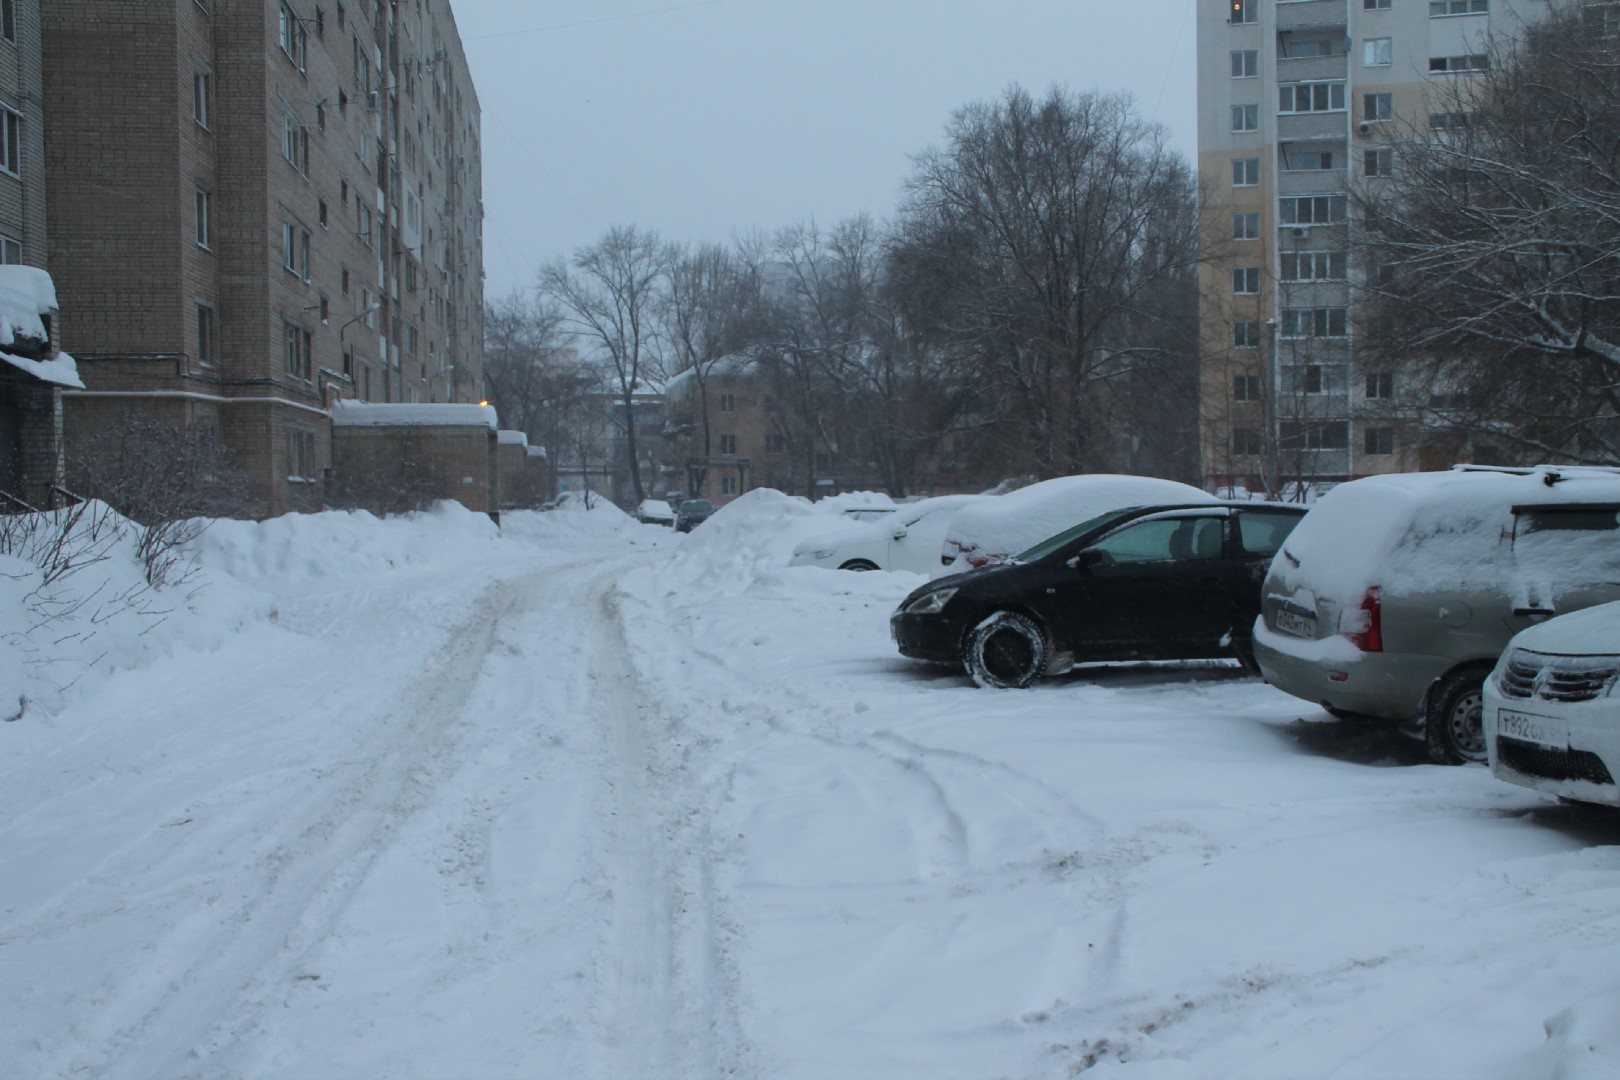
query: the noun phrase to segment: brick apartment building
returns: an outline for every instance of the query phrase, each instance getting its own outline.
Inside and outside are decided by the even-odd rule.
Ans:
[[[250,481],[250,496],[268,515],[317,506],[332,459],[331,405],[340,398],[374,402],[477,401],[482,383],[482,217],[479,107],[448,0],[54,0],[42,6],[49,261],[64,312],[61,344],[76,357],[86,389],[65,396],[69,448],[131,412],[214,427]]]

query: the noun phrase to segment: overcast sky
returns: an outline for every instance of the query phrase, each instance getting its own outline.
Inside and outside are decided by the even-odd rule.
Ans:
[[[1191,158],[1194,147],[1194,0],[609,0],[451,0],[483,111],[486,291],[490,299],[531,287],[539,262],[593,242],[614,224],[635,224],[683,242],[728,241],[741,230],[773,230],[809,218],[828,223],[862,212],[886,219],[896,208],[913,153],[938,142],[953,110],[970,101],[994,98],[1014,81],[1037,93],[1059,83],[1076,90],[1128,91],[1141,111],[1168,127],[1173,146]]]

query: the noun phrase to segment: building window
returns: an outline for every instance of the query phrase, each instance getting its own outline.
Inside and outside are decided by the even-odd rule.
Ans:
[[[1299,380],[1300,388],[1305,394],[1320,394],[1325,392],[1323,369],[1321,365],[1306,365],[1302,373],[1296,376]]]
[[[214,347],[215,336],[214,325],[214,311],[210,305],[200,302],[196,304],[197,360],[201,365],[211,367],[215,364]]]
[[[0,264],[7,265],[18,265],[22,263],[22,245],[18,240],[10,236],[0,235]]]
[[[1488,0],[1432,0],[1429,4],[1429,14],[1431,18],[1455,15],[1475,14],[1488,12]]]
[[[1327,171],[1333,169],[1333,152],[1316,150],[1304,151],[1286,149],[1283,154],[1284,168],[1288,171]]]
[[[735,394],[731,393],[721,393],[718,400],[720,413],[732,413],[736,412],[736,401]]]
[[[1387,456],[1394,454],[1394,430],[1390,428],[1366,428],[1364,432],[1364,452],[1370,456]]]
[[[195,232],[196,244],[200,247],[206,249],[211,248],[211,193],[198,188],[195,193]]]
[[[1393,165],[1393,152],[1391,148],[1375,148],[1363,150],[1363,175],[1367,177],[1388,177],[1392,175]]]
[[[779,454],[784,453],[786,449],[785,436],[779,433],[767,433],[764,437],[764,449],[766,454]]]
[[[318,38],[324,39],[325,27],[325,9],[317,6],[315,19],[316,31]]]
[[[308,160],[308,138],[307,131],[299,122],[296,116],[290,111],[285,111],[283,118],[283,133],[282,148],[285,159],[302,173],[307,174]]]
[[[1471,55],[1440,57],[1430,57],[1428,70],[1432,73],[1467,73],[1488,70],[1488,57],[1480,54]]]
[[[0,0],[0,36],[11,42],[16,43],[16,25],[15,0]]]
[[[1347,254],[1343,252],[1288,252],[1281,255],[1280,260],[1281,280],[1288,282],[1302,282],[1345,279],[1347,275]]]
[[[1368,372],[1365,379],[1365,396],[1369,399],[1387,399],[1393,397],[1393,378],[1390,372]]]
[[[1381,38],[1368,39],[1364,40],[1364,66],[1372,67],[1379,66],[1390,66],[1392,62],[1392,38],[1385,37]]]
[[[310,232],[291,222],[284,221],[282,230],[283,264],[285,268],[307,281],[310,277]]]
[[[1235,24],[1251,24],[1257,21],[1260,0],[1230,0],[1231,6],[1229,22]]]
[[[1233,397],[1236,402],[1249,402],[1262,400],[1261,393],[1261,377],[1257,374],[1234,374]]]
[[[1232,124],[1232,131],[1237,132],[1247,132],[1258,131],[1259,127],[1258,104],[1248,104],[1231,106]]]
[[[0,105],[0,169],[13,175],[20,175],[20,128],[22,120],[21,115]]]
[[[1259,184],[1259,172],[1260,162],[1258,158],[1242,158],[1233,160],[1233,187],[1254,186]]]
[[[1444,112],[1429,114],[1429,125],[1431,130],[1438,131],[1465,130],[1474,124],[1474,114],[1463,112]]]
[[[1278,333],[1286,337],[1343,337],[1347,335],[1347,324],[1346,309],[1341,307],[1319,308],[1286,308],[1282,310]]]
[[[1343,224],[1347,219],[1348,205],[1346,195],[1323,195],[1319,196],[1304,196],[1284,197],[1279,200],[1279,220],[1286,225],[1302,225]]]
[[[1391,0],[1363,0],[1363,6],[1364,10],[1389,10],[1391,6]]]
[[[1259,212],[1247,212],[1232,215],[1234,240],[1249,240],[1258,239],[1260,235]]]
[[[298,379],[307,380],[311,378],[312,365],[311,350],[312,342],[310,332],[296,323],[286,322],[284,326],[284,358],[285,370],[288,375]]]
[[[721,495],[734,496],[738,494],[738,481],[737,477],[728,475],[721,478]]]
[[[1346,84],[1342,81],[1286,84],[1279,87],[1279,112],[1285,114],[1342,111],[1346,108]]]
[[[1362,119],[1367,122],[1386,121],[1393,119],[1392,95],[1387,93],[1371,93],[1363,94],[1363,114]]]
[[[193,79],[193,94],[194,118],[197,124],[205,129],[209,127],[211,75],[207,70],[194,70]]]
[[[1260,292],[1260,269],[1257,265],[1253,267],[1240,267],[1232,269],[1233,294],[1238,295],[1254,295]]]
[[[1244,428],[1237,428],[1232,431],[1232,450],[1235,455],[1244,456],[1257,456],[1263,453],[1264,445],[1260,432],[1254,429]]]
[[[1260,323],[1256,320],[1235,320],[1233,324],[1233,348],[1258,348],[1260,344]]]
[[[1288,422],[1281,425],[1281,441],[1284,446],[1309,450],[1343,450],[1348,448],[1348,423],[1344,421],[1330,421],[1323,423],[1310,423]]]
[[[278,31],[278,42],[282,50],[296,65],[303,72],[306,67],[306,57],[307,35],[302,23],[287,4],[280,4]]]
[[[315,478],[316,474],[314,459],[314,433],[302,429],[290,428],[287,431],[288,467],[288,480],[307,481]]]
[[[735,456],[737,452],[737,448],[736,436],[733,434],[723,434],[719,436],[719,454],[723,456]]]
[[[1258,76],[1258,50],[1231,50],[1231,69],[1233,78],[1249,78]]]

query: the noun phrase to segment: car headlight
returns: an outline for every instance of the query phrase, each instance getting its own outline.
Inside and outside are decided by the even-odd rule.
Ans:
[[[944,588],[927,593],[907,604],[903,610],[909,614],[927,615],[939,613],[943,608],[954,596],[957,592],[958,588]]]
[[[825,549],[808,552],[808,557],[819,560],[829,559],[835,555],[835,549]]]

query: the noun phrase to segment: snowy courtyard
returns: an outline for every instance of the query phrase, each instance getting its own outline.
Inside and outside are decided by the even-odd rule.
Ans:
[[[686,536],[606,508],[507,515],[502,528],[454,506],[404,520],[335,513],[213,525],[166,621],[124,610],[97,627],[39,629],[26,620],[30,567],[1,558],[0,776],[0,1076],[23,1078],[444,1078],[708,1078],[918,1080],[1425,1078],[1592,1080],[1620,1076],[1620,818],[1497,782],[1485,768],[1437,768],[1401,736],[1342,723],[1221,663],[1088,667],[1024,691],[979,690],[963,675],[898,657],[887,617],[920,576],[787,566],[795,543],[841,523],[835,510],[756,490]],[[115,593],[139,573],[115,554],[67,582]]]

